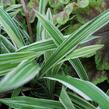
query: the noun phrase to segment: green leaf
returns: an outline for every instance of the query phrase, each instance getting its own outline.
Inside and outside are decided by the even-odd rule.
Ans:
[[[48,0],[43,0],[45,1],[41,0],[40,0],[39,5],[39,12],[44,15],[45,14],[46,6],[48,2]]]
[[[91,104],[91,103],[79,96],[70,92],[68,93],[70,98],[74,104],[76,104],[81,107],[85,109],[87,109],[88,106],[88,109],[96,109],[96,107]]]
[[[17,50],[19,52],[25,52],[29,51],[38,52],[41,54],[41,52],[44,53],[46,51],[52,50],[56,48],[56,46],[52,40],[50,39],[51,40],[47,39],[49,40],[39,41],[34,43],[24,46]]]
[[[40,0],[39,5],[39,12],[44,15],[45,15],[46,6],[48,2],[48,0]],[[43,28],[40,22],[38,21],[37,25],[36,29],[37,27],[37,35],[36,39],[37,41],[42,40],[42,34]]]
[[[2,42],[7,48],[10,52],[14,52],[16,49],[9,40],[5,37],[1,35],[0,34],[0,38]]]
[[[5,53],[9,53],[10,51],[2,41],[1,43],[1,54]]]
[[[50,9],[48,8],[46,15],[46,19],[47,19],[52,23],[53,23],[53,19],[52,14]],[[45,62],[51,55],[53,52],[54,51],[47,51],[47,53],[46,51],[44,55],[45,59],[44,58]],[[46,30],[45,29],[43,30],[45,34],[44,35],[44,39],[50,39],[50,36]],[[53,43],[54,43],[54,42],[53,41]]]
[[[6,74],[8,73],[6,72],[8,72],[18,65],[20,63],[8,63],[4,64],[0,64],[0,76],[2,76]]]
[[[61,0],[48,0],[49,2],[50,7],[54,8],[56,11],[56,9],[60,9],[61,5],[62,6],[64,5],[59,1]]]
[[[60,0],[59,2],[63,3],[64,4],[70,3],[68,2],[71,0]]]
[[[77,58],[82,57],[86,57],[90,56],[90,55],[95,53],[95,52],[103,47],[103,45],[99,45],[98,43],[98,45],[84,46],[86,47],[79,48],[75,50],[66,56],[65,59],[61,60],[64,61]]]
[[[36,55],[35,52],[14,52],[16,53],[12,53],[0,54],[0,65],[12,63],[18,63],[24,60],[29,59],[34,57],[35,59]]]
[[[86,98],[87,97],[91,98],[92,100],[99,104],[99,106],[103,109],[108,109],[109,105],[109,97],[101,90],[93,84],[90,82],[75,78],[74,78],[70,76],[56,75],[58,76],[48,77],[46,78],[57,81],[61,83],[67,87],[81,96]]]
[[[72,59],[74,60],[69,60],[70,63],[73,67],[77,73],[80,78],[84,80],[89,80],[88,76],[85,69],[82,64],[80,60],[78,59]]]
[[[55,81],[46,80],[45,83],[48,90],[48,96],[53,97],[54,95],[54,93],[53,93],[55,89]],[[50,8],[48,8],[46,14],[46,19],[50,21],[52,23],[53,23],[53,19],[52,14]],[[56,50],[54,49],[51,51],[46,51],[44,54],[44,61],[45,63],[52,54],[53,52],[53,50]],[[50,39],[51,38],[49,34],[48,33],[45,28],[43,28],[43,32],[44,34],[43,35],[45,40],[48,39]],[[54,69],[50,69],[48,73],[45,75],[50,75],[54,74]],[[56,68],[55,73],[57,73],[58,68],[57,70]],[[53,43],[55,44],[56,43],[52,42]],[[54,46],[58,47],[56,45]],[[59,68],[59,65],[58,66]]]
[[[24,45],[21,37],[22,37],[20,32],[16,24],[12,19],[7,12],[5,12],[1,7],[0,9],[0,23],[2,27],[3,25],[3,28],[7,33],[8,34],[15,45],[16,46],[19,48],[23,46]]]
[[[32,60],[28,61],[29,60],[25,61],[27,60],[23,61],[14,69],[7,74],[0,82],[0,92],[2,92],[17,88],[23,85],[32,79],[38,74],[40,69],[39,65],[34,62],[30,61]]]
[[[73,33],[68,37],[70,38],[68,38],[62,42],[63,41],[59,39],[61,39],[61,37],[56,38],[57,37],[58,32],[59,31],[57,31],[57,35],[56,33],[55,35],[56,31],[54,33],[54,30],[52,30],[53,28],[51,30],[47,23],[41,15],[39,15],[41,20],[39,21],[44,22],[43,25],[48,26],[45,28],[49,28],[46,30],[51,31],[50,33],[54,35],[51,36],[55,38],[55,42],[56,41],[58,40],[58,43],[56,42],[58,44],[60,44],[60,40],[62,43],[61,44],[52,55],[44,65],[42,68],[42,70],[41,70],[43,73],[44,75],[44,71],[46,74],[46,72],[60,61],[64,58],[62,57],[66,57],[69,53],[73,51],[78,44],[84,39],[90,36],[96,31],[105,25],[109,22],[109,10],[107,10],[99,16],[94,19],[91,21],[87,23],[80,28],[74,33]],[[49,24],[51,27],[50,23]]]
[[[12,5],[11,5],[5,9],[7,10],[5,11],[9,12],[16,11],[16,9],[18,9],[23,5],[19,4],[14,4]]]
[[[69,3],[68,6],[67,4],[64,10],[66,13],[66,14],[70,15],[72,13],[73,9],[73,3]]]
[[[44,26],[46,30],[47,30],[50,35],[51,37],[52,35],[52,38],[57,46],[61,44],[60,43],[64,40],[63,35],[54,25],[43,17],[40,13],[36,11],[36,15],[41,23],[42,25],[43,26]],[[58,37],[57,38],[57,36],[58,36]]]
[[[86,43],[95,39],[97,39],[101,37],[102,36],[97,36],[91,35],[91,36],[83,40],[81,43],[82,44]]]
[[[63,34],[50,22],[45,19],[40,13],[36,12],[36,15],[39,19],[42,24],[46,29],[50,35],[53,39],[54,43],[58,46],[57,47],[65,40]],[[83,74],[84,72],[84,77],[81,78],[83,78],[87,80],[88,80],[88,77],[86,73],[84,68],[83,68],[82,64],[77,64],[80,65],[75,68],[78,68],[74,70],[80,71],[81,69]],[[73,61],[70,61],[72,65],[76,65],[77,62],[76,61],[79,61],[79,63],[82,63],[78,60],[80,59],[76,60],[75,59],[75,64]],[[48,71],[44,71],[45,73]],[[82,72],[78,72],[76,73],[80,73]],[[51,57],[53,58],[55,57],[52,57],[53,55]],[[50,60],[52,59],[47,59]],[[56,57],[56,54],[55,55]],[[43,71],[42,72],[43,74]]]
[[[65,108],[66,109],[75,109],[75,108],[71,100],[64,87],[63,87],[61,91],[60,98],[59,99],[61,104],[62,102],[62,104]]]
[[[67,13],[64,11],[61,12],[56,15],[56,22],[60,25],[64,25],[66,22],[67,24],[67,22],[69,19],[69,13]],[[70,12],[70,11],[69,10],[69,12]]]
[[[64,108],[60,103],[59,101],[50,100],[46,99],[41,99],[29,97],[23,96],[18,96],[20,97],[16,97],[10,98],[0,99],[0,103],[1,102],[13,108],[29,109],[64,109]]]
[[[89,0],[78,0],[78,4],[80,8],[84,8],[88,6],[89,4]]]

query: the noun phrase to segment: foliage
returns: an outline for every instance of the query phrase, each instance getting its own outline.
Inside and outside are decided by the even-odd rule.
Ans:
[[[34,2],[34,0],[28,3],[24,4],[25,2],[21,2],[23,6],[24,12],[20,6],[17,7],[18,11],[20,9],[19,13],[13,15],[14,9],[9,6],[0,7],[0,46],[1,50],[0,55],[0,94],[8,93],[13,95],[10,96],[1,97],[0,102],[7,105],[11,108],[18,109],[66,109],[87,109],[88,106],[91,109],[97,109],[95,108],[107,109],[109,106],[109,99],[108,95],[99,88],[89,81],[88,75],[83,65],[80,60],[80,58],[88,57],[91,55],[97,53],[95,52],[104,47],[102,44],[87,45],[85,46],[82,45],[97,37],[92,35],[104,26],[109,23],[109,10],[105,11],[98,16],[91,20],[87,22],[75,31],[72,30],[72,33],[66,36],[61,31],[59,27],[69,21],[70,16],[72,16],[72,11],[78,12],[78,9],[88,7],[91,3],[87,0],[78,0],[77,3],[73,3],[69,0],[55,0],[53,1],[49,0],[48,3],[52,8],[53,14],[57,12],[58,8],[65,6],[64,10],[68,15],[67,20],[59,21],[62,19],[57,19],[56,18],[57,22],[53,23],[53,18],[50,8],[46,12],[47,5],[47,1],[40,0],[39,7],[39,13],[34,7],[34,12],[32,21],[30,17],[27,19],[27,14],[31,15],[28,10],[27,12],[24,7],[31,9],[31,7]],[[72,76],[69,71],[69,68],[71,68],[73,67],[76,72],[76,76]],[[35,29],[30,25],[35,24]],[[21,25],[20,21],[23,17],[22,23]],[[67,66],[67,71],[63,66]],[[69,66],[65,65],[68,61]],[[13,11],[9,11],[11,8]],[[24,21],[24,15],[26,18]],[[70,8],[73,6],[73,9]],[[57,83],[60,82],[61,84]]]

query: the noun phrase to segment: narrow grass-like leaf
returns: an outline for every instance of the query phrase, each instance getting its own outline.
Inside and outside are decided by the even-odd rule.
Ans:
[[[91,35],[91,36],[83,40],[81,43],[82,44],[86,43],[95,39],[97,39],[101,37],[102,36],[97,36]]]
[[[36,12],[37,13],[37,17],[38,17],[42,24],[46,29],[52,37],[57,46],[59,46],[64,40],[65,37],[67,39],[70,35],[66,37],[62,36],[62,33],[50,22],[46,20],[45,20],[43,16]],[[73,60],[69,60],[69,61],[76,71],[79,77],[85,80],[88,80],[88,76],[82,64],[81,65],[81,61],[79,59],[75,59]],[[94,37],[93,39],[91,35],[91,39],[88,37],[87,37],[83,40],[86,40],[81,43],[83,43],[88,41],[94,39]],[[83,27],[84,29],[85,24]],[[93,21],[89,22],[90,23]],[[86,25],[88,25],[87,23]]]
[[[5,9],[7,10],[5,11],[9,12],[16,11],[16,9],[18,9],[23,5],[19,4],[13,4],[15,5],[11,5]]]
[[[50,39],[51,40],[40,41],[30,44],[26,46],[22,47],[16,51],[20,52],[24,52],[29,51],[40,52],[44,53],[46,51],[52,50],[56,48],[56,46],[52,40]]]
[[[19,48],[23,46],[23,42],[21,38],[21,34],[20,33],[17,26],[10,16],[9,17],[8,13],[6,13],[1,7],[0,10],[0,23],[2,27],[3,25],[3,28],[7,33],[15,45]]]
[[[62,42],[62,43],[53,54],[44,65],[41,71],[43,72],[44,75],[44,71],[46,73],[47,71],[55,65],[61,60],[64,58],[62,57],[66,57],[70,52],[74,50],[77,45],[84,39],[89,36],[90,36],[96,31],[105,25],[109,22],[109,10],[107,10],[107,11],[101,14],[100,16],[93,20],[88,23],[87,23],[84,25],[74,33],[70,35],[71,36]]]
[[[49,79],[57,81],[61,83],[78,94],[83,97],[87,96],[88,97],[90,98],[97,103],[98,103],[101,108],[102,109],[108,109],[109,105],[109,97],[101,90],[93,84],[90,82],[75,78],[74,78],[70,76],[56,75],[58,76],[50,77],[46,77]]]
[[[12,53],[0,54],[0,65],[12,63],[18,63],[26,59],[33,58],[34,57],[35,58],[36,57],[36,53],[34,52],[14,52],[16,53]]]
[[[10,52],[14,52],[16,49],[9,40],[5,37],[1,35],[0,36],[2,42],[7,48]]]
[[[64,87],[63,87],[61,91],[60,98],[59,99],[62,104],[65,108],[66,109],[75,109],[75,108],[71,100]]]
[[[41,23],[43,27],[44,25],[45,28],[48,32],[51,37],[52,34],[52,37],[56,45],[59,46],[61,42],[62,43],[64,39],[64,38],[62,33],[51,23],[43,17],[40,13],[36,11],[36,15]]]
[[[85,109],[88,109],[86,108],[91,109],[95,109],[97,108],[90,103],[84,99],[77,95],[70,92],[71,93],[68,92],[70,98],[74,104],[76,104],[81,107]]]
[[[8,72],[19,64],[20,63],[9,63],[5,64],[0,64],[0,76],[2,76],[6,74],[8,73],[6,72]]]
[[[50,35],[50,37],[51,35],[54,41],[57,46],[57,47],[64,41],[64,37],[62,33],[51,23],[45,19],[44,18],[40,13],[36,12],[37,16],[42,24],[46,29]],[[88,77],[86,72],[82,64],[81,64],[76,65],[76,64],[77,63],[81,63],[79,59],[75,59],[74,63],[72,60],[70,61],[71,65],[74,65],[78,66],[73,68],[78,68],[74,70],[79,71],[81,70],[83,72],[78,72],[77,71],[78,75],[83,75],[81,74],[79,73],[85,73],[83,74],[85,76],[81,78],[84,78],[82,79],[88,80]],[[42,72],[43,74],[43,71]]]
[[[53,22],[53,18],[52,17],[51,10],[48,8],[46,15],[46,19],[50,21],[52,24]],[[44,33],[44,39],[50,39],[51,38],[49,34],[48,33],[44,27],[44,31],[45,35]],[[53,52],[51,52],[46,52],[45,55],[45,60],[47,60],[48,56],[49,58],[52,53]]]
[[[46,6],[48,2],[48,0],[42,1],[44,0],[40,0],[39,7],[39,12],[43,14],[44,15],[45,14]]]
[[[14,90],[13,91],[11,97],[11,98],[14,97],[18,96],[20,93],[22,89],[21,87],[19,88],[18,88]]]
[[[64,108],[59,101],[50,100],[46,99],[41,99],[29,97],[24,96],[20,96],[18,97],[10,98],[0,99],[0,103],[1,102],[13,108],[28,109],[64,109]]]
[[[46,82],[45,80],[48,91],[49,96],[52,97],[54,96],[53,93],[55,89],[55,81],[46,80]],[[51,22],[52,23],[53,23],[53,19],[52,14],[50,8],[48,8],[46,13],[46,17],[45,18]],[[52,55],[53,51],[54,50],[50,51],[46,51],[44,54],[44,62],[46,62],[51,55]],[[48,33],[44,27],[43,30],[44,35],[43,33],[44,36],[45,41],[46,40],[51,38],[51,37]],[[54,74],[54,70],[52,69],[50,69],[46,75],[53,75]],[[55,69],[55,75],[58,71],[58,69]],[[53,41],[53,43],[54,43],[54,42]],[[58,66],[59,68],[59,65]],[[57,67],[56,66],[56,68],[57,68]]]
[[[48,0],[40,0],[39,5],[39,12],[44,15],[45,15],[46,6],[48,2]],[[37,41],[42,40],[42,34],[43,28],[40,22],[38,20],[37,27],[37,35],[36,39]]]
[[[39,65],[38,65],[34,62],[30,61],[26,60],[28,61],[23,61],[14,69],[7,74],[0,82],[0,92],[6,91],[17,88],[23,85],[32,79],[38,74],[40,69]]]
[[[77,49],[72,52],[65,57],[66,58],[62,60],[63,62],[67,60],[73,59],[81,57],[88,57],[90,55],[95,53],[95,52],[103,47],[103,45],[90,45],[92,46],[87,46],[80,48]]]
[[[74,60],[69,60],[70,63],[73,67],[77,73],[80,78],[84,80],[89,80],[88,76],[85,69],[82,64],[80,60],[78,59],[72,59]]]
[[[9,49],[5,46],[3,42],[1,42],[1,54],[8,53],[10,52]]]

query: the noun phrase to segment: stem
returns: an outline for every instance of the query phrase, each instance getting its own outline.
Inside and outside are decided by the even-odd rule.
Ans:
[[[22,4],[25,16],[27,25],[28,31],[31,39],[33,42],[34,37],[33,39],[33,35],[31,25],[29,21],[29,12],[27,8],[24,0],[21,0],[21,4]]]

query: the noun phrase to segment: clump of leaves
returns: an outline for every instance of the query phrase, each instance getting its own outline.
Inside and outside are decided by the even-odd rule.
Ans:
[[[100,89],[92,83],[88,81],[88,76],[79,58],[86,57],[95,52],[104,46],[101,44],[80,47],[81,44],[87,42],[93,38],[92,34],[105,25],[109,22],[109,10],[107,10],[92,20],[86,23],[77,30],[69,35],[65,37],[58,28],[53,23],[52,14],[49,8],[46,12],[41,9],[45,9],[45,5],[41,4],[43,0],[40,0],[40,8],[39,12],[35,10],[35,14],[38,18],[37,29],[37,34],[35,42],[31,37],[28,37],[27,32],[20,28],[15,19],[12,18],[4,9],[0,8],[0,24],[1,28],[0,43],[1,48],[3,48],[0,55],[0,93],[8,92],[12,93],[12,97],[4,98],[0,98],[0,102],[5,104],[12,108],[17,109],[15,108],[24,109],[28,108],[37,109],[35,108],[42,109],[46,108],[49,109],[75,109],[82,108],[87,109],[88,106],[91,109],[95,109],[100,107],[102,109],[107,109],[109,106],[109,96]],[[41,87],[29,87],[30,92],[36,88],[36,89],[40,88],[45,90],[41,94],[41,90],[34,90],[37,92],[36,95],[42,95],[38,98],[31,97],[26,95],[25,90],[25,84],[29,82],[29,84],[31,80],[32,85],[36,85]],[[79,78],[69,76],[69,72],[63,72],[62,66],[67,60],[75,70]],[[29,44],[26,43],[25,38],[27,39]],[[66,1],[61,0],[62,3]],[[43,55],[43,60],[41,57]],[[38,61],[42,59],[41,62]],[[13,89],[13,94],[12,92]],[[31,42],[30,39],[31,38]]]

